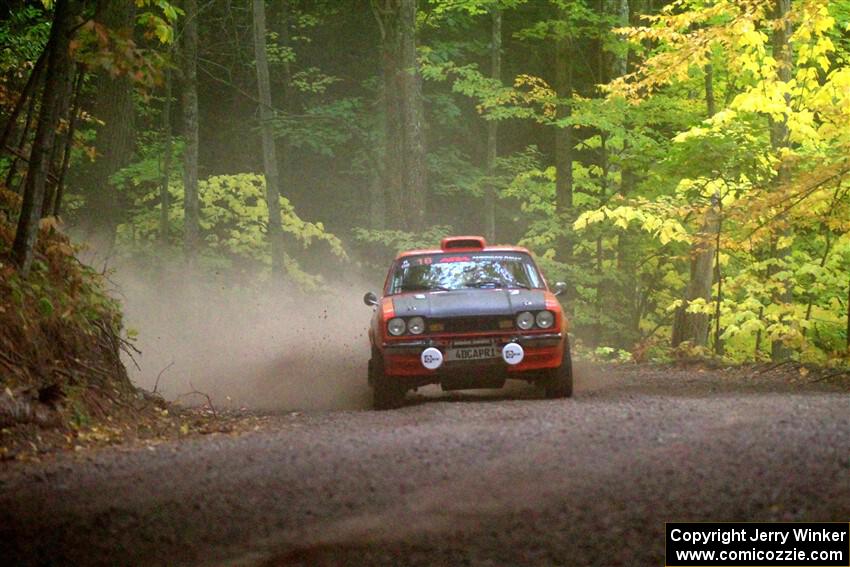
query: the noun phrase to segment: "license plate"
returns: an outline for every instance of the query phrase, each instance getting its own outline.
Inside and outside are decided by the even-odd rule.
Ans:
[[[498,349],[491,345],[455,348],[446,349],[446,361],[466,361],[496,358],[499,356]]]

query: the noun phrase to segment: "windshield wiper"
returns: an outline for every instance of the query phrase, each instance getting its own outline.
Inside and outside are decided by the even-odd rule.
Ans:
[[[467,287],[473,287],[480,288],[487,287],[500,288],[505,287],[504,283],[499,281],[489,280],[484,280],[480,281],[470,282],[463,284]]]
[[[403,284],[398,288],[402,291],[450,291],[450,289],[446,287],[437,285],[433,286],[429,286],[420,284]]]
[[[519,282],[502,282],[491,280],[485,280],[481,281],[471,282],[465,284],[466,287],[473,287],[480,288],[492,286],[494,288],[513,288],[532,289],[529,285]]]

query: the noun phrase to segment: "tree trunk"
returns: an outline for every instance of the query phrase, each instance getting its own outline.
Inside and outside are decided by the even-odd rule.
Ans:
[[[30,157],[24,188],[23,200],[12,250],[12,258],[23,278],[28,275],[32,262],[42,211],[49,165],[49,157],[58,124],[59,98],[72,66],[69,50],[71,31],[78,7],[76,1],[56,0],[49,42],[45,86],[38,123]]]
[[[130,78],[125,74],[114,76],[107,70],[101,70],[96,85],[96,98],[95,102],[96,116],[103,124],[96,127],[95,149],[98,155],[89,177],[90,183],[86,215],[86,234],[91,247],[92,260],[108,258],[111,253],[121,213],[118,196],[118,189],[111,183],[111,177],[130,162],[134,147],[134,121],[133,86]],[[132,39],[135,20],[135,3],[99,0],[94,20],[111,32]]]
[[[706,101],[706,108],[708,117],[712,117],[716,112],[716,107],[713,86],[713,64],[710,62],[705,65],[704,72],[705,95]]]
[[[31,96],[34,101],[36,97],[37,86],[45,63],[47,52],[46,48],[39,56],[17,101],[4,126],[2,137],[0,137],[0,151],[4,151],[11,139],[15,129],[19,115],[27,101]]]
[[[199,142],[197,77],[197,61],[198,33],[197,23],[198,15],[197,0],[186,0],[185,5],[186,16],[183,41],[183,89],[182,106],[184,122],[184,136],[185,140],[184,161],[184,225],[183,244],[185,257],[190,265],[194,265],[200,240],[199,229],[200,208],[198,190],[198,164]]]
[[[280,62],[281,72],[271,73],[271,89],[273,94],[272,101],[278,112],[284,116],[296,115],[303,111],[303,106],[300,101],[300,94],[293,81],[293,64],[287,57]],[[288,139],[282,137],[275,140],[279,163],[279,189],[285,187],[290,198],[309,193],[310,189],[306,185],[298,167],[292,165],[298,157]],[[300,15],[292,0],[278,0],[279,15],[276,19],[277,44],[288,52],[295,49],[297,42],[292,39],[292,27],[297,27]],[[311,252],[299,245],[295,236],[282,231],[282,249],[289,251],[288,255],[298,262],[308,262],[315,257]]]
[[[761,345],[762,335],[762,331],[760,327],[756,333],[754,352],[754,358],[757,362],[760,358]],[[763,306],[759,308],[758,321],[763,323],[764,308]]]
[[[711,298],[715,247],[712,240],[717,238],[719,227],[719,218],[717,208],[719,204],[719,196],[715,195],[711,207],[706,211],[702,227],[691,247],[690,254],[691,259],[689,283],[685,291],[684,302],[675,312],[672,329],[671,344],[674,348],[686,341],[695,346],[706,347],[710,320],[708,315],[703,313],[691,313],[687,311],[689,303],[700,298],[708,302]],[[705,86],[706,106],[708,117],[712,117],[715,111],[712,68],[709,63],[705,70]]]
[[[17,156],[25,154],[26,145],[32,126],[33,121],[37,113],[37,109],[38,97],[36,93],[33,93],[29,101],[24,125],[16,145],[16,151],[8,170],[5,182],[6,187],[11,188],[17,171],[18,164],[21,159]],[[37,82],[43,77],[39,76]]]
[[[487,120],[487,129],[486,172],[489,179],[486,189],[484,207],[485,235],[489,242],[496,242],[496,213],[497,189],[494,184],[498,146],[498,122],[494,120]],[[493,6],[490,11],[492,20],[490,49],[491,53],[491,77],[496,81],[501,81],[501,58],[502,14],[500,8]]]
[[[401,66],[399,70],[401,86],[403,111],[403,193],[402,204],[407,225],[414,232],[423,230],[425,226],[425,211],[427,196],[427,173],[424,124],[424,114],[421,85],[416,48],[416,9],[417,0],[401,0],[400,19],[401,51]]]
[[[773,54],[778,66],[777,73],[779,81],[786,83],[790,82],[792,78],[792,49],[790,43],[792,32],[791,23],[787,21],[780,25],[780,21],[786,17],[790,10],[791,0],[775,0],[774,9],[774,16],[777,24],[773,32],[772,40]],[[782,151],[790,146],[789,133],[787,122],[787,114],[781,120],[775,120],[771,115],[770,122],[770,132],[771,144],[774,151],[782,160]],[[790,356],[790,352],[782,340],[772,340],[771,353],[772,360],[777,361],[785,360]],[[768,271],[769,277],[781,270],[789,251],[789,247],[779,248],[774,241],[775,258],[779,261],[780,266],[771,265]],[[780,164],[776,182],[780,187],[790,182],[790,172],[788,163],[783,159]],[[792,300],[792,290],[788,282],[783,282],[783,290],[777,293],[774,298],[774,302],[789,304]],[[786,106],[790,104],[790,94],[785,94]],[[786,229],[782,234],[788,234]]]
[[[605,297],[610,290],[606,284],[610,282],[603,276],[604,252],[604,242],[601,234],[598,234],[596,243],[595,321],[593,325],[593,340],[595,345],[602,344],[604,331],[603,316],[603,306],[605,302]],[[603,202],[608,199],[610,160],[608,142],[610,134],[605,130],[601,128],[597,130],[600,140],[598,151],[598,163],[600,171],[598,178],[600,198]],[[610,72],[610,63],[604,48],[603,35],[607,28],[602,27],[597,40],[595,41],[597,84],[607,83]],[[607,8],[605,0],[598,0],[596,9],[602,23],[607,19]]]
[[[603,312],[605,303],[604,298],[606,294],[606,279],[603,272],[604,262],[604,245],[602,233],[598,233],[596,240],[596,265],[595,274],[596,278],[595,287],[596,292],[595,303],[596,314],[593,328],[594,344],[598,345],[602,344],[604,329]],[[600,134],[600,165],[601,173],[599,179],[601,199],[606,199],[608,195],[608,177],[610,170],[608,147],[608,136],[603,130]],[[600,58],[601,62],[605,58]]]
[[[379,27],[381,39],[382,92],[383,112],[383,132],[384,136],[382,174],[382,191],[385,202],[385,216],[392,221],[386,224],[402,229],[404,223],[402,199],[403,174],[402,151],[402,118],[401,87],[399,80],[400,56],[399,9],[398,0],[371,0],[370,4]]]
[[[65,144],[70,142],[68,135],[70,131],[72,104],[76,83],[75,73],[69,72],[59,103],[58,116],[60,127],[51,151],[49,171],[51,175],[48,180],[42,213],[44,217],[52,214],[58,185],[58,180],[61,174],[60,170],[63,164],[65,152]],[[64,133],[61,127],[64,122]]]
[[[282,242],[281,215],[280,209],[278,164],[274,139],[272,134],[271,123],[273,112],[271,104],[271,93],[266,46],[266,24],[264,0],[253,0],[253,29],[258,88],[260,105],[261,132],[269,219],[268,224],[268,235],[271,251],[272,272],[276,274],[282,274],[284,258]]]
[[[572,127],[556,127],[554,135],[554,161],[556,173],[556,213],[564,225],[564,233],[556,240],[557,258],[566,265],[572,264],[573,254],[573,234],[570,221],[573,217],[573,158],[574,144]],[[559,99],[570,100],[573,94],[572,76],[573,72],[571,42],[570,37],[562,36],[555,40],[555,72],[554,85]],[[572,316],[576,290],[574,282],[568,280],[564,300],[568,316]],[[569,118],[571,114],[571,104],[558,104],[556,116],[560,119]],[[556,15],[563,19],[568,17],[567,8],[560,8]]]
[[[595,263],[594,274],[596,281],[595,290],[594,307],[595,313],[594,318],[594,322],[591,328],[591,344],[594,346],[601,346],[603,339],[603,301],[602,297],[603,293],[603,269],[604,255],[603,240],[601,234],[596,237],[595,246]]]
[[[622,305],[623,313],[628,313],[628,323],[618,329],[616,344],[627,349],[632,348],[641,337],[640,326],[642,315],[642,306],[639,294],[634,235],[631,229],[627,228],[617,233],[616,254],[616,264],[619,277],[616,281],[619,291],[615,293],[619,301],[613,305]],[[623,128],[626,133],[623,137],[622,156],[618,165],[620,172],[620,181],[619,194],[625,197],[634,191],[637,180],[628,158],[629,146],[629,132],[634,128],[630,122],[627,113],[623,122]],[[636,0],[611,0],[610,13],[616,15],[616,27],[627,27],[632,23]],[[633,70],[635,65],[633,49],[627,48],[623,55],[615,55],[611,57],[610,74],[612,79],[620,77]]]
[[[832,244],[832,231],[827,223],[823,222],[822,225],[825,241],[825,247],[819,263],[819,267],[822,268],[825,266],[831,250]],[[805,314],[805,321],[808,322],[811,320],[812,310],[817,294],[815,291],[810,290],[808,294],[809,295]],[[802,331],[804,338],[807,334],[807,329],[805,326]]]
[[[722,201],[718,198],[716,204],[718,216],[715,242],[714,246],[715,250],[714,265],[714,277],[717,287],[715,302],[714,321],[715,325],[714,342],[714,351],[716,355],[721,356],[724,354],[724,346],[721,337],[721,324],[720,320],[723,295],[722,278],[722,273],[720,260],[722,223],[723,219]]]
[[[625,27],[630,25],[631,15],[629,0],[608,0],[612,4],[606,11],[616,17],[616,22],[615,27]],[[611,79],[625,75],[628,69],[628,51],[623,55],[613,55],[611,65]]]
[[[386,227],[386,208],[385,195],[382,176],[379,169],[375,169],[371,174],[369,189],[369,225],[372,230],[384,230]]]
[[[845,346],[847,352],[850,352],[850,279],[848,279],[847,309],[846,320],[846,341]]]
[[[707,212],[701,229],[692,245],[690,253],[691,257],[690,276],[688,285],[685,293],[683,305],[677,308],[674,318],[671,343],[673,347],[677,347],[680,343],[687,341],[696,346],[706,346],[709,328],[709,315],[702,313],[691,313],[687,311],[688,304],[697,299],[702,299],[708,302],[711,298],[715,253],[714,239],[717,235],[719,218],[717,214],[716,206],[714,202]]]
[[[572,127],[561,127],[556,129],[555,134],[556,198],[556,210],[559,215],[567,215],[571,213],[573,205],[573,150]],[[556,44],[556,60],[555,85],[557,94],[560,99],[568,99],[572,97],[572,63],[570,39],[566,37],[558,37]],[[572,244],[570,238],[565,238],[560,247],[563,252],[563,261],[569,262],[572,255]],[[558,118],[568,118],[571,114],[571,107],[567,105],[558,105]],[[561,17],[567,17],[562,8]]]
[[[168,244],[169,232],[169,220],[170,198],[169,188],[173,148],[171,122],[172,90],[172,70],[169,66],[165,72],[165,95],[162,113],[163,145],[163,157],[160,190],[160,220],[159,235],[160,243],[164,246]]]
[[[80,113],[81,97],[86,73],[83,67],[79,65],[78,69],[71,108],[67,133],[63,151],[63,156],[56,186],[55,196],[50,204],[53,216],[58,217],[61,213],[64,191],[64,184],[66,175],[70,164],[71,154],[73,147],[73,142]]]

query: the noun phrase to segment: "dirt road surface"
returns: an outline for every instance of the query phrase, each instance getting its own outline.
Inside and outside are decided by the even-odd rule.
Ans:
[[[571,400],[543,401],[526,388],[515,388],[506,395],[415,397],[407,407],[392,412],[338,411],[275,414],[259,430],[237,435],[217,434],[153,446],[118,447],[57,455],[42,463],[0,463],[0,564],[170,565],[663,565],[664,521],[850,521],[850,395],[846,384],[766,374],[642,368],[583,367],[579,370],[577,395]]]

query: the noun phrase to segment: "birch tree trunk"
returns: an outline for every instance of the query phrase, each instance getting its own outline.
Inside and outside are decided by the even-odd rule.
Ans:
[[[266,21],[264,0],[253,0],[253,31],[260,109],[261,131],[268,211],[268,226],[267,231],[271,252],[272,272],[279,275],[283,273],[283,263],[284,259],[282,237],[278,166],[275,143],[271,127],[273,112],[271,102],[271,93],[266,45]]]

